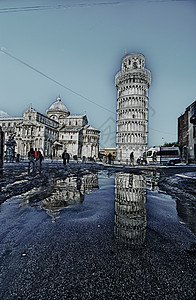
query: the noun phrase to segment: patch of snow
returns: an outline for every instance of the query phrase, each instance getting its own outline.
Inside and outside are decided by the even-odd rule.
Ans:
[[[195,179],[196,179],[196,172],[186,172],[188,173],[180,174],[176,174],[176,176],[184,178]]]

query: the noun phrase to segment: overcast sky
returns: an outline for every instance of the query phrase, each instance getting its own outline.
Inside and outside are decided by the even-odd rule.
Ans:
[[[22,116],[23,112],[32,104],[33,108],[44,114],[48,108],[56,99],[60,95],[63,102],[72,114],[87,114],[90,125],[101,130],[101,147],[115,147],[116,113],[116,90],[114,80],[115,75],[120,69],[122,59],[125,53],[142,53],[146,58],[146,68],[152,72],[152,82],[149,92],[149,131],[148,138],[149,146],[163,144],[164,142],[177,141],[177,119],[184,111],[186,107],[196,99],[196,1],[166,1],[102,0],[98,1],[88,0],[55,0],[24,0],[0,0],[0,48],[7,53],[0,52],[0,110],[6,112],[11,116]]]

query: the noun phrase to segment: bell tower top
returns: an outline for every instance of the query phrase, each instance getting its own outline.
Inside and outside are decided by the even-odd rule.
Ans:
[[[144,69],[145,65],[145,57],[141,54],[132,54],[134,53],[127,55],[122,59],[121,71],[126,71],[136,69]]]
[[[116,87],[118,87],[122,84],[124,84],[126,80],[130,79],[131,80],[137,80],[133,82],[135,82],[139,80],[139,82],[144,82],[148,85],[148,89],[151,83],[151,72],[145,68],[145,57],[143,54],[137,53],[130,53],[132,54],[125,55],[122,60],[120,72],[117,73],[115,77],[115,83]]]

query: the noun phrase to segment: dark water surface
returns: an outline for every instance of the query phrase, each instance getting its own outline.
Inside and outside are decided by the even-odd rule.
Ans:
[[[176,200],[165,194],[157,192],[155,176],[127,174],[121,172],[113,174],[103,171],[98,173],[90,172],[81,176],[69,176],[63,179],[52,176],[49,184],[31,190],[20,195],[9,199],[0,206],[0,293],[1,299],[194,299],[196,282],[195,277],[195,257],[191,251],[196,243],[196,237],[179,216]]]

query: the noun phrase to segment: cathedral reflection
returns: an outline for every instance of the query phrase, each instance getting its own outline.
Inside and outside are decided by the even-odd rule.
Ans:
[[[117,173],[115,177],[115,223],[114,232],[116,239],[121,241],[128,245],[136,246],[140,245],[144,242],[146,233],[146,211],[145,207],[146,199],[146,183],[145,176],[141,175],[130,174],[122,173]]]
[[[97,173],[92,173],[88,172],[90,173],[84,175],[80,177],[75,176],[71,176],[65,179],[59,179],[53,182],[54,187],[53,187],[51,195],[41,201],[41,208],[46,210],[47,214],[51,216],[53,222],[55,222],[61,210],[62,210],[69,206],[81,203],[84,199],[84,195],[93,191],[99,188],[98,185],[98,177]]]

